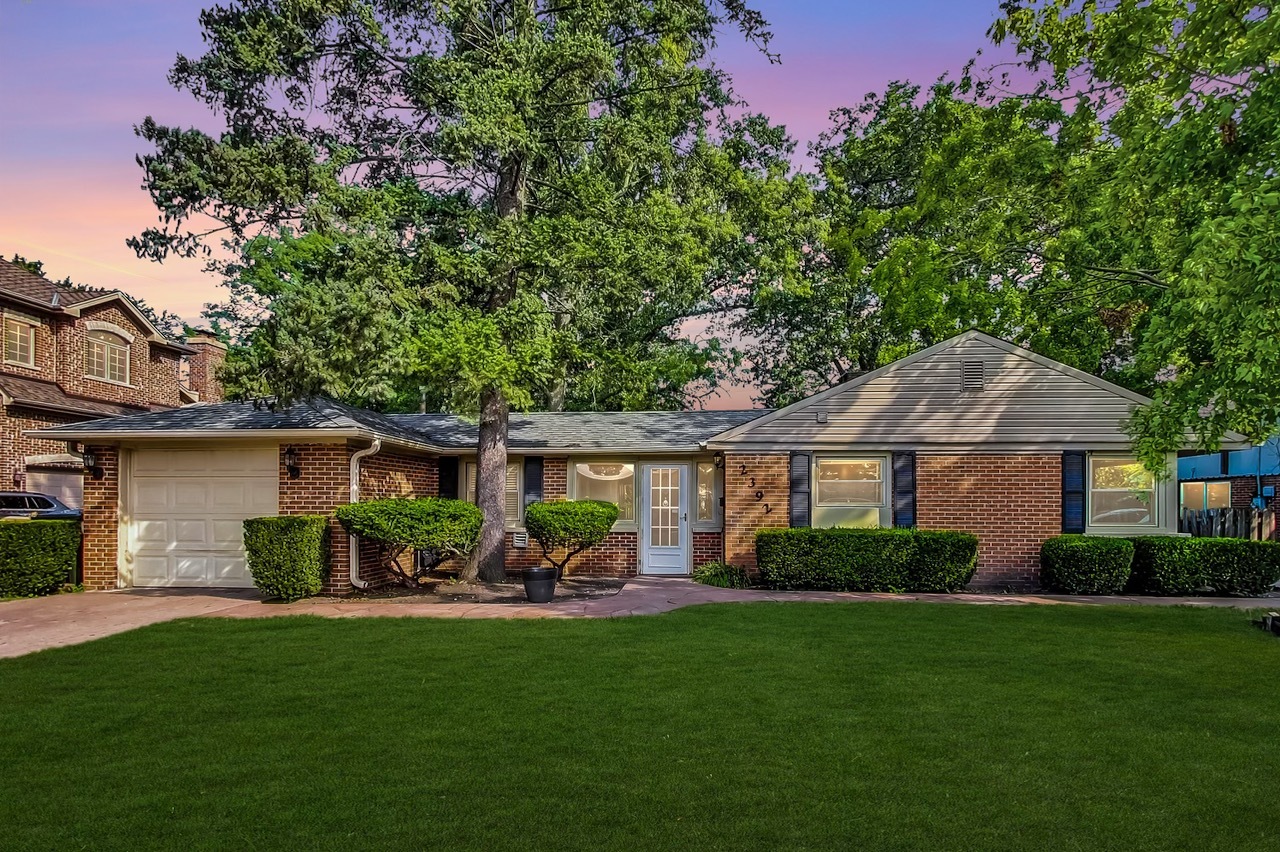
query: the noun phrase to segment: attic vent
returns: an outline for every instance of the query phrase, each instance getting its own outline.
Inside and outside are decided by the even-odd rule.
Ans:
[[[985,361],[963,361],[962,366],[962,391],[983,391],[985,384]]]

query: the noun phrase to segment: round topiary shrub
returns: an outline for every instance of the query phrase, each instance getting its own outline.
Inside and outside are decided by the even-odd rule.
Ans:
[[[525,525],[530,537],[537,541],[544,557],[557,571],[557,578],[561,577],[570,560],[578,554],[602,542],[609,534],[618,517],[618,506],[612,503],[594,500],[577,500],[573,501],[535,502],[525,508]],[[560,558],[556,559],[556,551],[560,551]]]
[[[440,498],[389,498],[339,506],[335,511],[336,517],[348,533],[380,545],[382,566],[403,584],[412,587],[446,560],[468,554],[478,542],[484,515],[479,507],[465,501]],[[409,549],[424,553],[423,560],[410,560],[410,567],[403,566],[400,557]]]
[[[1129,581],[1134,554],[1133,543],[1123,538],[1077,535],[1063,535],[1046,540],[1041,549],[1041,583],[1048,590],[1065,594],[1102,595],[1116,594],[1123,590]]]

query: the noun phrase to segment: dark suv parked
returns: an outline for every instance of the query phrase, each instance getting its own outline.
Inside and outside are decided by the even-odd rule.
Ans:
[[[47,495],[28,492],[0,492],[0,517],[27,517],[51,520],[77,520],[81,518],[81,511],[67,506],[57,499]]]

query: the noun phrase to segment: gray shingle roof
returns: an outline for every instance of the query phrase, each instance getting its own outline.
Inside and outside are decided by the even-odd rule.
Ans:
[[[393,441],[443,449],[471,449],[477,444],[477,423],[448,414],[385,415],[319,398],[274,411],[265,405],[238,402],[190,405],[167,411],[110,418],[42,430],[41,435],[75,440],[80,434],[163,437],[166,433],[182,433],[187,437],[232,431],[277,432],[308,430],[352,431]],[[588,450],[615,450],[640,452],[695,451],[700,443],[728,429],[765,414],[764,410],[742,411],[634,412],[583,412],[512,414],[510,421],[509,446],[513,451]]]
[[[508,445],[513,450],[585,449],[621,449],[637,451],[693,450],[702,442],[724,431],[764,415],[766,410],[740,411],[584,412],[548,412],[510,415]],[[477,440],[478,425],[452,414],[418,414],[414,415],[389,415],[395,420],[433,438],[433,443],[450,448],[475,447]]]

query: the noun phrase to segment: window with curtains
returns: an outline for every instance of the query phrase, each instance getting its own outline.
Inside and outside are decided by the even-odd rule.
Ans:
[[[635,509],[635,465],[630,462],[579,462],[573,465],[575,499],[592,499],[615,503],[619,509],[618,521],[623,522],[634,522],[636,518]]]
[[[29,367],[35,367],[35,325],[16,318],[6,317],[4,323],[3,357],[5,362],[12,364]]]
[[[1197,481],[1182,483],[1180,487],[1182,508],[1196,511],[1221,508],[1227,508],[1231,506],[1231,481]]]
[[[1091,455],[1089,459],[1088,516],[1090,526],[1155,526],[1158,521],[1156,501],[1157,488],[1154,476],[1143,464],[1132,457],[1105,456]]]
[[[122,384],[129,384],[129,347],[124,338],[107,331],[96,330],[89,332],[86,347],[86,372],[88,376]]]
[[[815,482],[816,502],[818,506],[881,506],[885,504],[884,483],[884,460],[879,458],[824,458],[817,461]]]
[[[505,512],[508,524],[517,523],[523,518],[523,505],[521,485],[522,464],[518,462],[508,462],[506,469]],[[477,481],[478,469],[475,462],[465,463],[464,499],[474,504],[477,500]]]

